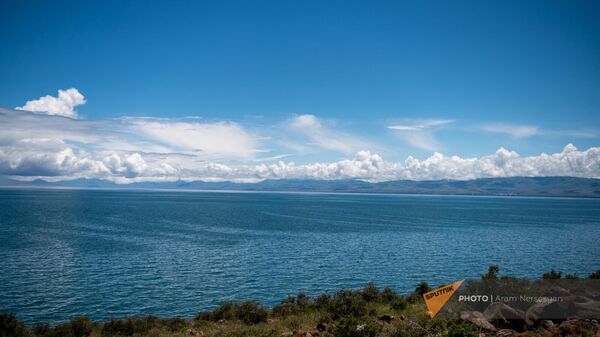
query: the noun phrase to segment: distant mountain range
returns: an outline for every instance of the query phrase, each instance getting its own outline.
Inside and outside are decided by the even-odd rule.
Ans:
[[[77,179],[68,181],[52,182],[37,180],[27,182],[17,181],[4,177],[0,177],[0,186],[9,187],[46,187],[91,188],[142,189],[229,190],[250,191],[338,192],[343,193],[379,193],[412,194],[477,195],[526,196],[579,197],[600,197],[600,179],[596,179],[569,177],[529,177],[489,178],[464,181],[450,180],[418,181],[402,180],[373,183],[357,180],[267,180],[257,183],[207,182],[199,181],[187,182],[183,181],[169,182],[148,182],[125,184],[117,184],[109,181],[97,179]]]

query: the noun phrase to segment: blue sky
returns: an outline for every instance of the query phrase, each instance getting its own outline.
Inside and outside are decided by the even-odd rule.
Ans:
[[[5,1],[0,4],[0,78],[0,107],[14,109],[46,95],[56,96],[59,89],[76,88],[86,101],[74,107],[79,121],[121,121],[145,117],[163,118],[171,123],[195,121],[193,126],[234,125],[255,142],[248,148],[256,154],[232,159],[245,163],[285,158],[296,163],[331,162],[347,159],[360,150],[367,150],[391,161],[402,162],[410,155],[423,161],[435,152],[467,158],[489,155],[502,147],[526,156],[561,152],[568,143],[582,151],[599,145],[600,101],[600,3],[593,1],[442,1],[436,2],[374,1],[223,1],[217,2],[167,1],[158,3],[109,1],[49,1],[29,2]],[[249,145],[210,138],[206,148],[222,141],[224,147]],[[85,141],[79,150],[97,150],[98,146]],[[170,145],[152,131],[152,142]],[[136,152],[129,145],[112,150]],[[110,127],[132,129],[130,124]],[[298,148],[309,143],[310,151]],[[74,140],[59,139],[71,145]]]

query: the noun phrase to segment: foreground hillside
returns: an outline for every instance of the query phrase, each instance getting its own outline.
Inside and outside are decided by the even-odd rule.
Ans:
[[[39,323],[28,328],[12,314],[0,314],[0,336],[31,337],[99,337],[124,336],[174,337],[245,336],[301,337],[328,336],[334,337],[451,336],[600,336],[600,326],[595,318],[600,318],[600,294],[592,292],[583,297],[575,291],[568,295],[576,299],[565,307],[569,317],[551,320],[539,318],[545,309],[551,309],[551,304],[535,305],[534,316],[528,311],[525,317],[507,317],[512,313],[525,315],[522,310],[504,305],[500,310],[480,312],[472,311],[443,315],[430,319],[421,295],[431,289],[424,281],[410,294],[402,296],[390,288],[379,289],[374,284],[368,284],[361,290],[341,290],[333,294],[322,294],[312,298],[302,293],[287,298],[273,308],[266,308],[253,301],[226,303],[210,312],[200,312],[193,319],[146,317],[132,317],[101,322],[95,322],[86,317],[77,317],[68,322],[54,326]],[[509,280],[531,288],[540,282],[498,276],[498,266],[490,266],[489,273],[482,275],[482,281],[473,281],[466,287],[477,288],[491,280]],[[543,279],[570,281],[579,277],[552,271],[543,275]],[[596,282],[600,277],[600,269],[583,281]],[[553,285],[551,291],[557,291]]]

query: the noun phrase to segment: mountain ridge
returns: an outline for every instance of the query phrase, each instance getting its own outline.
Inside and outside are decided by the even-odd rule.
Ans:
[[[268,191],[297,192],[373,193],[392,194],[428,194],[461,195],[520,196],[581,197],[587,197],[600,198],[600,179],[569,177],[519,177],[497,178],[483,178],[471,180],[428,180],[424,181],[406,180],[400,180],[380,182],[368,182],[360,180],[310,180],[296,179],[266,180],[254,183],[214,182],[195,181],[153,182],[141,182],[126,184],[118,184],[107,180],[79,178],[74,180],[49,182],[40,179],[27,182],[14,180],[6,177],[0,177],[0,187],[43,187],[123,189],[170,189],[193,190]]]

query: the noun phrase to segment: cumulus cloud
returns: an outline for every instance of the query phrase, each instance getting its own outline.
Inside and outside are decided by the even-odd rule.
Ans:
[[[291,161],[283,161],[284,155],[274,154],[269,157],[278,161],[271,164],[251,155],[261,152],[259,138],[239,124],[228,122],[202,122],[198,120],[165,120],[137,118],[91,121],[63,118],[59,116],[36,114],[30,112],[0,109],[0,174],[22,179],[34,179],[59,180],[79,178],[97,178],[123,183],[143,181],[169,181],[186,180],[253,182],[269,179],[358,179],[370,181],[455,179],[462,180],[493,177],[534,176],[567,176],[600,178],[600,146],[580,151],[570,143],[557,153],[532,156],[521,156],[517,152],[502,148],[487,156],[466,158],[435,153],[423,160],[411,157],[402,162],[384,160],[379,154],[364,150],[357,151],[343,160],[297,164]],[[322,127],[321,121],[308,115],[296,120],[298,127]]]
[[[50,115],[56,115],[73,118],[77,118],[77,113],[74,108],[87,102],[84,97],[76,88],[71,88],[66,90],[58,90],[58,97],[47,95],[39,98],[39,99],[27,101],[25,105],[21,107],[17,107],[14,109],[29,111],[39,113],[44,113]]]

